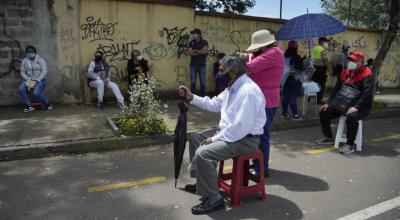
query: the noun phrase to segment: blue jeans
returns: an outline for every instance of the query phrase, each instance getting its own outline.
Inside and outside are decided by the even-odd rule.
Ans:
[[[46,86],[46,80],[44,79],[40,82],[36,83],[35,87],[33,89],[33,96],[39,100],[43,106],[47,107],[48,105],[49,107],[49,101],[44,97],[43,93]],[[32,106],[32,104],[28,94],[27,86],[25,85],[25,81],[24,81],[20,84],[19,89],[19,93],[25,105],[30,106]]]
[[[199,95],[202,97],[204,97],[205,93],[205,82],[206,66],[204,65],[190,65],[190,71],[191,87],[191,91],[194,95],[196,92],[196,84],[197,74],[199,75],[200,83],[200,91]]]
[[[260,139],[260,143],[259,148],[262,150],[264,159],[264,170],[268,172],[269,166],[269,159],[270,145],[269,141],[270,137],[269,131],[272,125],[273,118],[277,110],[277,106],[273,108],[267,108],[265,109],[267,118],[266,122],[264,126],[264,132]],[[259,174],[259,162],[258,160],[254,160],[255,171]]]
[[[290,105],[292,116],[298,115],[297,103],[297,99],[301,92],[301,86],[302,86],[300,81],[295,79],[293,76],[289,76],[284,86],[283,91],[283,95],[281,105],[282,103],[282,112],[283,114],[287,114],[288,110],[288,105]]]

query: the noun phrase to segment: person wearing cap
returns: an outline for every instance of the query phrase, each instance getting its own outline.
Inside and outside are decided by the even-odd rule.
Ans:
[[[327,71],[331,72],[331,68],[329,64],[328,57],[329,42],[327,38],[323,37],[322,37],[318,39],[319,44],[314,47],[311,52],[311,59],[312,57],[314,63],[315,71],[312,77],[313,81],[319,84],[320,88],[320,90],[317,94],[317,103],[319,104],[323,104],[322,100],[324,92],[327,79]]]
[[[339,151],[343,154],[349,154],[354,152],[354,143],[358,128],[358,121],[367,117],[372,108],[373,94],[373,77],[371,69],[363,65],[364,63],[364,54],[359,51],[354,51],[349,54],[347,69],[343,70],[339,79],[329,99],[327,104],[322,105],[320,109],[320,120],[322,131],[324,137],[321,139],[316,141],[317,144],[326,145],[333,145],[333,138],[330,123],[332,119],[340,117],[341,113],[332,105],[332,102],[337,95],[339,95],[339,90],[346,84],[358,90],[360,94],[354,102],[355,104],[348,109],[346,113],[347,118],[346,121],[346,133],[347,141],[343,148]]]
[[[128,81],[128,85],[132,87],[133,81],[138,81],[139,76],[143,77],[144,82],[146,83],[148,82],[148,78],[147,74],[148,70],[149,72],[148,61],[143,58],[139,50],[135,49],[131,51],[131,58],[127,63]]]
[[[298,80],[303,69],[303,64],[301,56],[297,53],[298,43],[294,40],[289,41],[287,50],[285,52],[285,62],[287,70],[286,69],[287,78],[283,85],[282,110],[282,115],[284,118],[288,118],[288,106],[290,105],[292,116],[292,120],[298,121],[305,120],[298,114],[297,103],[297,98],[302,91],[302,84],[300,80]]]
[[[205,93],[206,70],[206,57],[208,53],[208,42],[202,38],[201,31],[199,28],[194,28],[191,32],[193,39],[189,43],[186,53],[191,56],[190,65],[191,92],[196,94],[196,83],[197,75],[199,75],[200,83],[200,91],[198,94],[202,97],[204,97]]]
[[[272,124],[273,118],[280,104],[280,84],[285,68],[285,61],[283,51],[276,43],[275,37],[267,30],[261,30],[252,34],[251,40],[251,44],[247,50],[251,54],[243,56],[243,60],[247,61],[248,75],[260,88],[266,100],[265,110],[267,118],[264,128],[264,132],[261,137],[260,146],[264,155],[264,168],[265,172],[264,174],[267,178],[269,175],[269,147],[270,149],[269,141],[270,137],[269,130]],[[254,161],[255,170],[258,174],[259,166],[258,161]]]
[[[27,56],[22,61],[20,69],[20,73],[23,80],[19,87],[19,93],[26,107],[25,106],[24,112],[30,112],[35,110],[29,97],[28,91],[32,91],[33,96],[38,99],[41,103],[43,107],[50,111],[53,110],[53,106],[49,101],[43,94],[46,87],[47,82],[45,78],[47,74],[47,68],[45,60],[37,54],[36,48],[32,46],[27,46],[25,51]]]
[[[260,142],[260,136],[263,132],[263,127],[266,121],[266,117],[264,108],[265,104],[265,99],[259,87],[248,77],[246,65],[240,57],[236,56],[226,56],[219,61],[219,75],[227,75],[229,79],[228,88],[218,95],[212,98],[193,95],[186,86],[179,86],[179,93],[194,105],[210,112],[220,112],[221,117],[218,132],[214,129],[192,134],[189,144],[189,156],[194,169],[191,169],[190,177],[196,178],[196,183],[186,185],[184,189],[189,192],[198,194],[203,198],[202,202],[192,208],[192,213],[197,215],[201,214],[205,214],[223,207],[224,201],[219,191],[218,182],[218,174],[216,169],[219,161],[229,159],[241,155],[246,155],[256,151]]]
[[[96,50],[94,60],[91,61],[89,65],[87,74],[89,87],[96,88],[97,90],[97,107],[102,109],[103,107],[104,88],[107,87],[112,91],[117,100],[119,108],[123,108],[124,104],[124,99],[117,84],[111,81],[109,73],[109,64],[104,60],[103,56],[103,52]]]

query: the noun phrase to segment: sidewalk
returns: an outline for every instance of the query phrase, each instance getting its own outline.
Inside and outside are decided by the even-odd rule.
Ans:
[[[159,135],[148,137],[124,137],[112,131],[111,126],[107,123],[106,116],[113,118],[118,117],[120,109],[113,105],[106,105],[104,111],[89,105],[56,105],[55,110],[50,112],[43,110],[39,110],[28,113],[23,113],[21,107],[7,107],[0,108],[0,161],[9,160],[31,158],[68,153],[81,153],[93,151],[111,150],[162,144],[172,143],[173,139],[173,133],[179,113],[176,100],[169,100],[161,102],[163,109],[166,113],[166,118],[168,133],[167,135]],[[219,114],[206,112],[194,106],[190,106],[188,113],[188,134],[206,129],[215,128],[218,126]],[[310,126],[315,126],[319,124],[318,115],[315,111],[313,99],[309,104],[305,121],[294,121],[281,117],[281,113],[279,109],[274,119],[272,130],[278,130],[300,128]],[[400,94],[383,94],[376,96],[375,100],[384,103],[379,112],[375,112],[368,118],[400,116]],[[300,110],[301,104],[300,99],[298,103]]]

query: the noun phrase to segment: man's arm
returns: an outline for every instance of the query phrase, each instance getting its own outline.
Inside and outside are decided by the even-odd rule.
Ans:
[[[38,61],[38,62],[42,69],[40,75],[35,79],[37,82],[41,82],[43,78],[47,75],[47,67],[45,62],[44,59],[40,58]]]
[[[219,112],[221,111],[222,103],[226,95],[227,91],[225,90],[217,96],[215,96],[211,99],[208,97],[200,97],[196,95],[193,95],[193,100],[192,98],[191,104],[192,104],[198,107],[211,112]]]
[[[363,90],[361,96],[358,101],[355,105],[354,107],[358,109],[362,108],[368,104],[373,102],[373,82],[372,75],[367,77],[362,80],[362,84]]]
[[[88,69],[87,76],[88,78],[96,80],[102,79],[100,77],[96,75],[93,71],[94,71],[95,64],[94,61],[91,61],[91,62]]]
[[[200,50],[192,50],[195,55],[207,55],[208,53],[208,45],[206,45]]]

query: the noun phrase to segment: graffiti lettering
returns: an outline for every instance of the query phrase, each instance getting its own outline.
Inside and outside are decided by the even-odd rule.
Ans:
[[[91,39],[90,42],[96,41],[99,40],[105,40],[114,41],[112,40],[114,39],[110,38],[116,31],[116,27],[118,22],[104,24],[99,17],[96,21],[95,18],[91,16],[90,16],[86,18],[87,23],[83,24],[79,27],[82,32],[82,38],[83,40],[87,39]]]
[[[140,42],[140,40],[138,41],[126,43],[114,43],[110,45],[104,45],[100,44],[98,45],[97,50],[102,51],[104,55],[104,58],[110,62],[117,61],[129,60],[131,56],[131,53],[134,48],[134,45],[138,45]]]
[[[213,45],[209,50],[208,52],[208,56],[213,58],[217,58],[218,54],[219,56],[220,51],[216,49],[214,43]]]
[[[118,84],[125,82],[125,80],[128,75],[127,69],[126,68],[120,69],[116,66],[114,65],[110,65],[109,68],[109,72],[111,80],[112,81]]]
[[[2,48],[1,52],[5,51],[7,53],[7,57],[5,58],[0,58],[1,63],[5,63],[7,67],[7,69],[0,69],[0,78],[1,78],[9,74],[13,71],[19,72],[20,71],[20,67],[22,55],[21,43],[14,38],[6,31],[7,29],[7,25],[5,17],[3,14],[0,14],[0,22],[1,20],[0,27],[0,48]]]
[[[235,30],[230,33],[230,38],[231,42],[235,45],[237,49],[236,48],[236,52],[240,52],[241,51],[240,46],[241,32],[239,30]]]
[[[72,43],[76,41],[75,40],[73,36],[73,29],[71,24],[69,23],[62,23],[60,28],[59,35],[60,36],[60,40],[65,43],[72,42]]]
[[[189,73],[187,68],[183,66],[176,66],[174,69],[174,70],[176,74],[176,82],[183,84],[188,83],[186,82],[190,82]]]
[[[165,27],[164,26],[163,31],[168,35],[166,36],[168,45],[172,45],[175,44],[177,48],[177,56],[179,59],[181,55],[186,54],[184,50],[188,47],[190,39],[190,35],[187,33],[184,34],[183,32],[188,28],[186,27],[180,29],[177,27],[176,27],[169,29]]]
[[[357,48],[358,49],[367,47],[367,44],[364,38],[364,36],[360,36],[359,38],[352,43],[352,47],[355,48]]]
[[[159,60],[167,56],[168,53],[167,50],[163,44],[159,43],[154,43],[150,45],[143,50],[143,54],[147,54],[150,59],[153,60]]]

